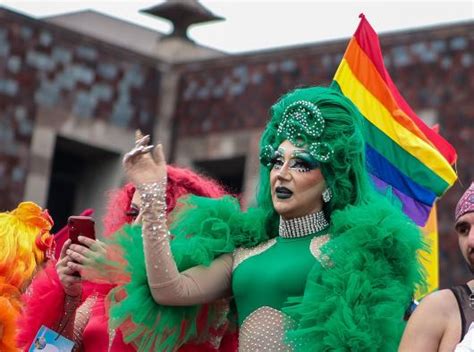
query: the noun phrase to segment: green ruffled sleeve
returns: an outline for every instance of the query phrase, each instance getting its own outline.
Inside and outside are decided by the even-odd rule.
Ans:
[[[174,351],[176,347],[197,337],[197,322],[200,306],[174,307],[160,305],[155,302],[149,289],[147,280],[141,231],[141,226],[127,226],[113,236],[113,243],[123,249],[124,258],[127,264],[125,269],[129,275],[129,282],[112,290],[109,295],[109,326],[114,329],[121,328],[126,343],[132,343],[136,346],[138,351]]]

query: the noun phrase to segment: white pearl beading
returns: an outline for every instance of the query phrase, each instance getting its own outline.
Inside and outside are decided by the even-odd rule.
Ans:
[[[280,311],[268,306],[262,306],[250,314],[244,321],[241,326],[239,333],[239,352],[286,352],[293,351],[292,347],[284,343],[285,331],[294,327],[296,322]]]
[[[281,123],[278,127],[277,134],[280,135],[286,133],[289,139],[295,141],[301,137],[301,133],[305,133],[314,138],[319,138],[323,132],[325,127],[325,121],[320,110],[317,105],[305,100],[299,100],[289,105],[284,111]]]

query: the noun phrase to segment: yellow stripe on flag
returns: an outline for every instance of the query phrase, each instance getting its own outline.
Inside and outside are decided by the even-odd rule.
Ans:
[[[364,117],[401,147],[429,168],[449,185],[451,185],[455,182],[457,175],[443,156],[431,145],[421,139],[396,121],[384,105],[374,97],[358,79],[354,74],[347,62],[343,57],[335,75],[335,80],[339,85],[344,95],[350,99],[358,108]]]
[[[426,287],[418,287],[415,295],[415,299],[419,300],[429,293],[439,289],[439,267],[438,256],[439,252],[438,241],[438,230],[437,225],[436,204],[431,208],[431,212],[425,227],[421,228],[429,248],[429,252],[421,251],[418,254],[426,272]]]

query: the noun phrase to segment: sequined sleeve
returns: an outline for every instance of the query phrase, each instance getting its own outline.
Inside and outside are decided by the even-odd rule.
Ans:
[[[143,184],[137,187],[141,199],[143,212],[142,219],[142,226],[145,258],[148,283],[152,294],[156,302],[160,304],[182,306],[206,303],[225,296],[229,294],[233,259],[231,254],[225,254],[215,260],[209,267],[201,266],[194,267],[180,273],[177,268],[176,264],[170,250],[169,234],[166,222],[166,204],[165,200],[166,184],[166,179],[159,182]]]
[[[64,302],[64,311],[63,315],[56,328],[58,333],[78,343],[80,342],[80,336],[76,332],[75,326],[75,322],[76,310],[80,306],[81,302],[81,295],[75,297],[66,295]]]

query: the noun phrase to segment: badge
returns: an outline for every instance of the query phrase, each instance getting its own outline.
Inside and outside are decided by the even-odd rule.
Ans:
[[[71,352],[75,346],[74,342],[68,339],[43,325],[42,325],[35,337],[31,346],[28,352]]]

